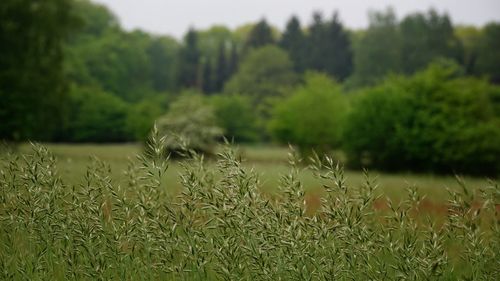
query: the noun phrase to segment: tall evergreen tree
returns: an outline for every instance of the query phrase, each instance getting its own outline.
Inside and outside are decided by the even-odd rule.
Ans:
[[[306,61],[306,69],[313,69],[319,71],[325,71],[324,62],[325,49],[324,40],[326,36],[326,25],[324,21],[321,13],[315,12],[313,15],[313,22],[311,26],[309,26],[309,34],[307,38],[307,43],[306,48],[307,52]]]
[[[455,36],[453,27],[450,19],[447,14],[440,15],[436,11],[431,9],[426,13],[417,13],[409,15],[403,19],[400,25],[402,44],[401,54],[403,63],[401,68],[405,73],[410,74],[425,67],[434,59],[438,57],[450,58],[460,63],[463,61],[463,49],[459,39]]]
[[[214,87],[213,71],[212,70],[213,68],[211,63],[210,60],[205,60],[203,67],[202,79],[201,83],[202,85],[202,89],[205,94],[210,94],[214,92],[214,90],[217,91]]]
[[[302,72],[305,68],[305,63],[306,47],[305,36],[301,28],[299,19],[294,15],[288,22],[286,28],[280,41],[278,45],[287,51],[294,64],[294,69],[298,72]]]
[[[187,33],[184,39],[184,46],[181,48],[180,53],[178,71],[179,76],[178,81],[181,87],[192,88],[199,88],[200,86],[199,80],[200,64],[200,52],[198,48],[198,42],[197,34],[195,30],[191,28]]]
[[[238,51],[237,45],[233,42],[231,45],[231,53],[229,59],[227,73],[228,77],[226,78],[230,79],[232,75],[237,72],[238,68],[238,64],[239,60]]]
[[[216,71],[215,73],[214,90],[218,92],[222,90],[224,84],[228,77],[228,66],[226,58],[226,50],[224,42],[222,42],[219,47],[219,50],[217,60]]]
[[[343,26],[339,19],[337,11],[335,12],[331,20],[327,23],[325,35],[325,53],[324,60],[326,72],[338,79],[342,81],[350,75],[352,71],[353,58],[350,40],[348,33],[343,28]]]
[[[307,39],[308,51],[307,68],[325,72],[340,80],[344,80],[352,71],[352,54],[350,40],[348,35],[339,20],[337,13],[334,13],[332,20],[327,22],[324,21],[320,13],[313,13],[313,23],[310,27],[308,41]]]
[[[367,30],[355,44],[354,71],[355,82],[358,86],[369,85],[375,83],[380,79],[384,78],[389,72],[399,72],[401,65],[401,57],[400,52],[401,48],[398,22],[395,13],[391,8],[381,12],[373,12],[369,13],[369,26]]]
[[[256,48],[261,47],[265,45],[272,44],[274,43],[274,39],[272,34],[272,30],[270,26],[268,24],[265,19],[263,19],[257,23],[253,28],[248,36],[245,46],[246,51],[247,50],[251,48]]]

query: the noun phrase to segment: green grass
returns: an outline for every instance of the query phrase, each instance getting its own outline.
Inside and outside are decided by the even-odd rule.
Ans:
[[[357,171],[345,171],[328,159],[307,170],[299,165],[288,167],[285,160],[287,149],[272,147],[243,147],[240,151],[248,160],[242,164],[234,150],[223,149],[217,157],[202,161],[198,157],[180,162],[172,161],[166,174],[157,135],[153,135],[151,142],[154,156],[133,160],[142,149],[137,145],[75,145],[47,144],[55,158],[42,146],[23,145],[17,149],[17,159],[9,156],[0,165],[0,280],[332,280],[498,280],[499,227],[498,212],[500,190],[497,184],[471,193],[471,189],[487,184],[486,180],[467,178],[468,187],[446,196],[444,187],[458,187],[452,177],[406,174],[401,175],[379,174],[378,187],[365,175]],[[377,196],[377,192],[400,201],[389,210]],[[415,189],[405,190],[408,185],[417,185],[430,199],[422,202]],[[421,210],[443,210],[440,216],[428,217]],[[93,155],[108,163],[92,160]]]
[[[58,158],[58,165],[62,178],[70,184],[75,183],[82,179],[93,156],[97,157],[110,165],[113,179],[116,183],[121,183],[129,161],[135,159],[142,149],[140,145],[134,144],[43,144]],[[406,195],[406,189],[409,185],[418,187],[421,194],[426,196],[430,202],[440,204],[446,201],[448,197],[447,188],[455,189],[459,187],[455,177],[429,174],[414,174],[410,173],[398,174],[391,174],[372,171],[370,175],[377,178],[382,196],[387,196],[393,200],[398,200]],[[254,168],[257,173],[261,175],[261,190],[268,193],[274,193],[277,189],[281,175],[288,173],[289,169],[287,161],[288,148],[278,146],[248,145],[237,147],[246,167]],[[301,180],[310,196],[323,196],[323,188],[319,185],[310,171],[301,171]],[[178,162],[172,161],[166,174],[166,188],[175,192],[180,188],[179,177],[180,168]],[[364,177],[361,171],[346,170],[347,184],[352,187],[360,186],[364,181]],[[475,189],[487,185],[489,180],[482,178],[463,177],[468,188]],[[31,144],[24,144],[19,147],[19,153],[28,152],[31,148]]]

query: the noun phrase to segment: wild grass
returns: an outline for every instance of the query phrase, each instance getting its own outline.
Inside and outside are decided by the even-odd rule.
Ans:
[[[117,171],[104,161],[94,158],[85,168],[80,180],[67,180],[60,174],[67,162],[59,160],[45,147],[34,144],[28,152],[2,156],[0,179],[0,280],[305,280],[498,280],[500,276],[500,233],[499,220],[500,188],[496,182],[490,182],[472,190],[459,180],[460,189],[449,189],[444,220],[438,222],[430,217],[419,215],[424,202],[419,191],[411,185],[401,200],[382,199],[381,184],[366,171],[358,184],[351,185],[347,179],[349,175],[332,159],[318,157],[306,171],[293,150],[288,154],[288,170],[280,175],[276,189],[271,196],[262,191],[267,181],[274,181],[276,174],[264,179],[259,175],[265,170],[266,174],[278,171],[268,168],[258,171],[242,163],[236,151],[228,147],[209,161],[189,151],[191,158],[174,164],[176,176],[170,172],[172,162],[163,158],[162,141],[157,136],[152,138],[150,153],[131,160],[126,164],[119,159]],[[322,196],[315,212],[307,212],[307,186],[322,187]],[[177,180],[177,192],[170,192],[171,184]]]

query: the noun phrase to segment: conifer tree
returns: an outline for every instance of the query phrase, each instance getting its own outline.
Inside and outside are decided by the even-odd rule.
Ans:
[[[305,36],[301,28],[299,19],[294,15],[288,22],[284,33],[279,43],[280,47],[281,47],[287,51],[294,64],[294,69],[298,72],[302,72],[305,68],[305,61],[306,47]]]
[[[219,46],[219,50],[217,60],[216,71],[215,73],[214,90],[218,92],[222,90],[224,84],[228,77],[228,64],[226,58],[226,50],[224,42],[222,42]]]
[[[179,72],[179,83],[181,87],[190,88],[195,88],[200,86],[199,80],[200,60],[201,55],[198,46],[198,41],[197,34],[195,30],[191,28],[187,33],[184,39],[184,45],[180,51]]]
[[[245,49],[248,50],[248,49],[261,47],[269,44],[273,44],[274,43],[274,39],[273,39],[271,27],[268,24],[265,19],[263,19],[257,23],[253,28],[250,33],[248,37],[245,45]]]

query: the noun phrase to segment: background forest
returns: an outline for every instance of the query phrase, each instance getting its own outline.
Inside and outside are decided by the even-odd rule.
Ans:
[[[224,26],[214,26],[205,30],[190,29],[181,41],[172,37],[149,34],[140,30],[125,31],[109,8],[84,0],[48,0],[44,1],[10,0],[0,3],[0,138],[12,142],[27,141],[95,143],[144,142],[155,121],[166,130],[180,131],[190,137],[195,148],[204,151],[211,150],[211,142],[221,141],[223,136],[238,143],[276,143],[296,145],[304,156],[313,151],[338,154],[352,167],[372,167],[377,169],[497,175],[500,171],[500,23],[493,22],[482,27],[454,25],[450,17],[433,10],[398,18],[392,9],[369,12],[369,27],[363,30],[352,30],[344,26],[338,13],[314,13],[308,26],[292,15],[284,31],[268,25],[265,19],[231,30]]]

